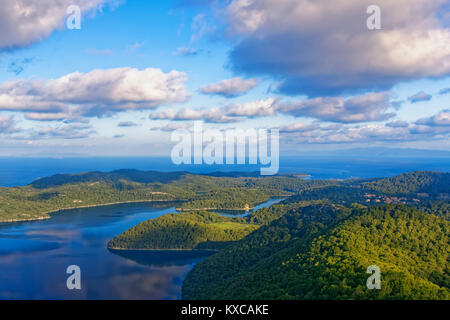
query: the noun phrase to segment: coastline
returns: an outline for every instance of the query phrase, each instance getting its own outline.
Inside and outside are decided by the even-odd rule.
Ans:
[[[107,249],[113,251],[130,251],[151,252],[165,252],[163,251],[170,252],[178,252],[176,251],[183,252],[217,252],[220,250],[216,249],[166,249],[154,249],[134,248],[127,248],[111,247],[107,246]]]
[[[13,219],[4,220],[0,220],[0,224],[4,224],[20,222],[26,222],[37,221],[46,220],[51,218],[51,216],[43,216],[41,217],[31,218]]]
[[[5,224],[10,223],[20,222],[37,221],[50,219],[52,214],[54,215],[60,213],[64,211],[69,211],[78,209],[91,208],[110,206],[123,204],[138,203],[166,202],[174,202],[185,201],[183,200],[133,200],[131,201],[112,202],[101,204],[85,205],[81,206],[64,208],[54,210],[42,213],[43,216],[38,216],[34,218],[21,218],[4,220],[0,220],[0,224],[5,223]]]
[[[193,209],[187,208],[175,208],[176,211],[181,212],[200,211],[218,211],[222,210],[227,211],[244,211],[246,212],[254,210],[254,207],[250,208],[233,208],[229,209],[225,208],[191,208]]]

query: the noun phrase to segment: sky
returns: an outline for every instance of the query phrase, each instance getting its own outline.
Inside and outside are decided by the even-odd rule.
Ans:
[[[204,127],[224,130],[230,128],[279,129],[281,155],[295,155],[302,151],[306,152],[378,146],[382,147],[450,150],[450,1],[442,0],[316,0],[178,0],[156,1],[122,0],[2,0],[0,14],[0,156],[169,156],[172,147],[171,134],[176,129],[189,129],[194,121],[203,121]],[[372,4],[378,5],[380,29],[368,28],[367,20],[375,17],[366,10]],[[81,9],[80,28],[69,28],[74,11],[67,11],[72,4]]]

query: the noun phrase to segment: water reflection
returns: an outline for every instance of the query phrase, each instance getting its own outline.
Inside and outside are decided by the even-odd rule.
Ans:
[[[107,242],[116,235],[142,222],[175,211],[176,203],[142,204],[127,204],[93,208],[85,208],[54,214],[51,219],[46,220],[8,224],[0,224],[0,299],[180,299],[183,279],[196,263],[212,253],[210,252],[112,252],[107,249]],[[77,265],[81,268],[82,290],[68,290],[66,286],[67,275],[66,270],[69,265]],[[267,206],[281,200],[273,199],[258,207]]]
[[[131,204],[94,208],[79,209],[55,215],[49,220],[0,225],[0,299],[180,299],[182,280],[198,259],[179,260],[176,264],[164,263],[157,259],[152,263],[153,256],[143,257],[137,260],[129,259],[112,253],[106,249],[106,244],[112,237],[141,222],[174,211],[174,204],[155,205],[149,204]],[[73,264],[80,266],[82,274],[82,290],[69,291],[66,287],[66,267]]]

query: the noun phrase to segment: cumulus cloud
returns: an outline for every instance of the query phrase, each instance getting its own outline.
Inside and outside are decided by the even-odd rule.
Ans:
[[[213,123],[225,123],[236,122],[242,120],[242,119],[238,117],[234,117],[224,114],[223,110],[219,108],[203,109],[195,109],[185,108],[176,112],[174,110],[170,109],[150,114],[150,119],[155,120],[164,120],[185,121],[202,120],[206,122]]]
[[[439,113],[438,114],[428,118],[422,118],[416,121],[416,124],[420,125],[433,126],[437,127],[440,126],[450,126],[450,110],[444,110]]]
[[[200,109],[195,109],[185,108],[177,112],[172,109],[168,109],[163,111],[157,112],[150,114],[150,119],[157,120],[172,120],[177,121],[200,120],[204,120],[205,122],[216,123],[226,123],[242,121],[247,118],[258,117],[271,116],[276,113],[276,105],[279,99],[269,98],[238,104],[238,103],[226,105],[225,107],[219,108],[217,107],[208,109],[204,108]]]
[[[234,71],[248,75],[270,75],[284,81],[278,90],[287,94],[306,94],[310,96],[336,95],[359,92],[363,90],[386,90],[401,81],[431,77],[436,78],[450,75],[450,30],[446,28],[442,19],[443,6],[447,0],[379,0],[376,4],[381,8],[382,30],[368,30],[366,23],[368,6],[374,3],[370,0],[339,0],[330,5],[330,0],[279,0],[233,0],[222,10],[217,10],[225,21],[227,35],[237,41],[230,54],[230,65]]]
[[[56,120],[64,117],[71,119],[83,116],[101,116],[132,109],[150,109],[167,104],[187,101],[190,95],[185,86],[187,78],[185,73],[174,71],[165,73],[158,69],[149,68],[141,70],[131,68],[96,69],[87,73],[75,72],[56,79],[46,80],[14,80],[0,83],[0,110],[28,112],[28,119],[47,120]]]
[[[201,87],[199,91],[204,94],[215,95],[220,95],[225,97],[230,98],[238,96],[245,94],[258,85],[256,79],[251,79],[245,80],[240,77],[235,78],[222,80],[222,81],[205,86]]]
[[[283,102],[277,107],[278,111],[298,117],[310,117],[326,121],[346,123],[364,122],[371,121],[382,121],[395,116],[395,113],[390,113],[386,111],[393,106],[389,103],[391,95],[387,92],[381,92],[379,93],[370,93],[345,99],[341,97],[329,97],[309,99],[292,102]]]
[[[421,91],[409,97],[408,99],[411,103],[415,103],[419,102],[428,101],[432,99],[432,95],[426,93],[423,91]]]
[[[384,124],[380,123],[375,124],[353,125],[346,124],[342,125],[323,126],[317,123],[310,124],[298,123],[293,123],[280,128],[281,137],[289,143],[332,144],[351,143],[400,142],[434,140],[438,139],[445,140],[449,138],[450,134],[450,110],[444,110],[439,113],[429,118],[423,118],[411,123],[399,120]]]
[[[41,0],[37,1],[21,0],[2,0],[0,8],[0,50],[8,50],[28,46],[49,37],[52,32],[59,29],[63,29],[68,15],[65,10],[71,5],[78,5],[83,15],[87,13],[94,14],[102,10],[103,7],[108,4],[117,4],[118,0]]]
[[[278,100],[274,98],[269,98],[267,99],[263,99],[256,101],[238,104],[234,104],[228,105],[225,109],[225,113],[230,116],[236,116],[240,117],[244,116],[246,117],[269,116],[274,115],[276,111],[276,104]]]

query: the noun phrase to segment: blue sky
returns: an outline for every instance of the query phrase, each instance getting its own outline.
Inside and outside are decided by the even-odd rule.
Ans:
[[[380,1],[382,30],[367,30],[364,1],[350,1],[330,7],[325,0],[318,1],[312,9],[307,2],[290,0],[256,2],[251,0],[155,1],[122,0],[64,1],[45,0],[32,4],[21,0],[23,12],[13,6],[14,1],[6,0],[0,14],[2,31],[0,45],[0,155],[170,155],[170,135],[173,128],[189,126],[193,120],[204,120],[207,126],[217,128],[280,128],[282,154],[295,154],[300,150],[322,150],[374,146],[427,148],[449,150],[450,116],[450,93],[439,94],[450,86],[450,57],[447,0],[418,0],[406,14],[401,9],[408,1]],[[65,28],[67,6],[74,3],[82,8],[81,30]],[[69,86],[66,75],[72,75]]]

